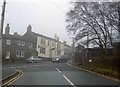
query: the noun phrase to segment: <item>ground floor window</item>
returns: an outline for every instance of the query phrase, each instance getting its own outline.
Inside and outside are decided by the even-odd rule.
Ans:
[[[45,54],[46,53],[46,49],[42,47],[40,47],[40,53]]]
[[[7,51],[6,54],[6,59],[9,59],[10,57],[10,51]]]
[[[61,51],[58,50],[57,53],[57,55],[61,55]]]
[[[16,53],[16,57],[24,57],[24,51],[17,50]]]

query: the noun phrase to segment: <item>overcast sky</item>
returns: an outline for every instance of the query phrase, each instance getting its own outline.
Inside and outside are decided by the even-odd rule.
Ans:
[[[32,31],[33,31],[40,34],[50,37],[54,37],[54,36],[56,33],[59,37],[60,41],[65,41],[69,44],[71,44],[71,40],[72,41],[69,37],[66,28],[67,23],[65,22],[66,16],[67,11],[68,11],[71,6],[70,5],[70,1],[72,0],[5,0],[7,1],[5,17],[5,22],[4,26],[6,26],[7,23],[9,23],[11,28],[10,31],[11,35],[12,34],[15,32],[17,32],[22,35],[26,32],[27,28],[27,27],[30,23],[32,26]],[[0,2],[0,7],[2,7],[2,2]],[[2,1],[4,0],[0,0]]]

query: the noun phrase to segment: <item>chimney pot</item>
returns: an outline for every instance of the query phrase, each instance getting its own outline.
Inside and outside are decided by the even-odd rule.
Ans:
[[[10,30],[9,24],[8,23],[5,29],[5,34],[9,34]]]
[[[32,26],[30,25],[28,25],[27,30],[27,32],[31,32],[32,28]]]

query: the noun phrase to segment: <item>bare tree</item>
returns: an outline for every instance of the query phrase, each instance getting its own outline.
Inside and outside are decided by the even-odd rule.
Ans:
[[[84,39],[81,43],[85,45],[87,44],[87,43],[96,45],[103,49],[107,50],[107,47],[112,47],[113,42],[115,42],[116,38],[117,38],[119,29],[118,26],[119,22],[118,7],[118,2],[75,2],[74,4],[74,8],[70,10],[67,14],[67,18],[66,21],[68,22],[67,29],[69,33],[72,32],[76,37],[76,41],[81,40],[79,39]],[[87,36],[89,36],[89,40],[88,41],[86,40]]]

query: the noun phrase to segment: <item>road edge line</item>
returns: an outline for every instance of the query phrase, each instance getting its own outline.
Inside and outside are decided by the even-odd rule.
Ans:
[[[9,78],[12,78],[7,81],[5,83],[2,82],[2,84],[1,87],[3,86],[4,87],[4,86],[7,86],[11,84],[14,82],[14,80],[16,80],[17,78],[21,77],[22,75],[24,73],[21,71],[20,70],[16,70],[16,72],[14,74],[11,74],[11,75],[4,79],[2,79],[2,81],[4,80],[7,80]],[[16,76],[13,75],[17,74]],[[18,73],[18,74],[17,73]],[[13,77],[12,76],[13,76]]]
[[[103,75],[99,73],[88,70],[77,66],[73,65],[69,63],[65,63],[68,65],[75,68],[88,72],[95,74],[99,76],[101,76],[107,79],[115,81],[115,82],[120,83],[120,80],[116,79],[113,78],[105,75]]]
[[[23,74],[23,71],[21,70],[19,70],[21,74],[20,74],[13,79],[14,80],[9,83],[6,85],[10,85],[20,78]]]
[[[16,74],[17,73],[17,69],[16,71],[8,76],[7,76],[1,80],[0,81],[1,85],[0,83],[0,87],[1,87],[2,83],[2,81]]]
[[[1,80],[0,81],[1,82],[3,82],[1,81],[10,77],[15,74],[16,74],[17,71],[15,71],[15,72],[11,74],[8,76],[7,76]]]

